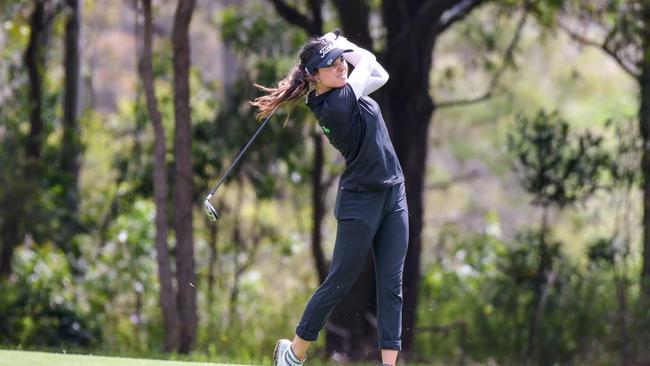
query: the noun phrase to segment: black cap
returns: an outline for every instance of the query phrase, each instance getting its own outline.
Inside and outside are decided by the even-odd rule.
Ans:
[[[323,45],[316,51],[304,62],[304,66],[305,70],[309,75],[313,74],[315,70],[319,68],[332,66],[335,60],[342,54],[346,52],[351,52],[354,50],[348,49],[343,49],[336,47],[331,43],[323,42]]]

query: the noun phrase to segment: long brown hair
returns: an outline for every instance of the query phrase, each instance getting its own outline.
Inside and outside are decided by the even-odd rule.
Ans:
[[[294,102],[303,97],[309,92],[310,86],[310,82],[315,82],[316,78],[314,74],[310,75],[306,70],[304,64],[315,52],[323,46],[324,40],[315,37],[308,40],[302,49],[299,56],[300,60],[299,66],[298,64],[288,73],[286,77],[279,81],[276,87],[266,87],[255,83],[254,85],[266,94],[256,98],[249,103],[258,109],[257,117],[262,118],[267,117],[271,112],[284,103]]]

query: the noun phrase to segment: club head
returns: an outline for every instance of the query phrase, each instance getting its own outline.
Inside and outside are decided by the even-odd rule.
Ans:
[[[219,213],[209,201],[207,198],[204,202],[204,208],[206,213],[208,217],[211,221],[217,221],[219,218]]]

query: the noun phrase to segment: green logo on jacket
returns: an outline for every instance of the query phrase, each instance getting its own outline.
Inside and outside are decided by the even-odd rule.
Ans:
[[[331,133],[330,132],[330,129],[324,126],[321,126],[322,130],[327,134]]]

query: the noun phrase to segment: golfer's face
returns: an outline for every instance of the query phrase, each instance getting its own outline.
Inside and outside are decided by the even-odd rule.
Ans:
[[[343,56],[339,56],[334,62],[331,66],[318,69],[318,73],[320,81],[324,86],[331,88],[338,88],[343,86],[347,83],[347,79],[348,67],[347,62],[343,58]]]

